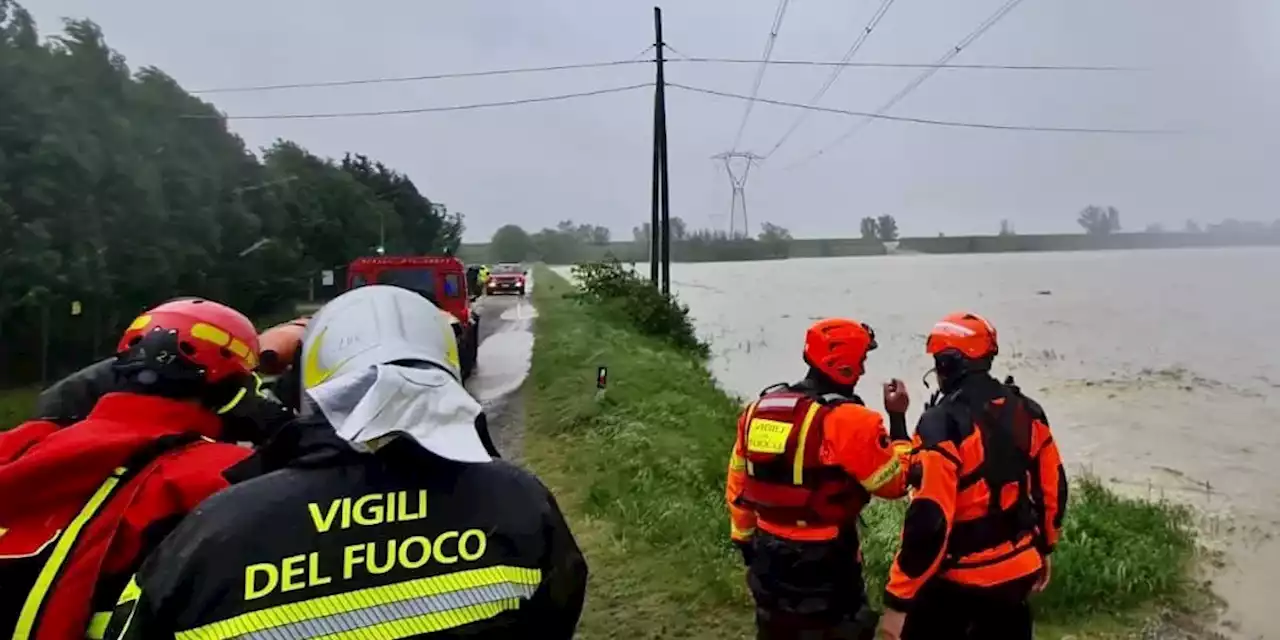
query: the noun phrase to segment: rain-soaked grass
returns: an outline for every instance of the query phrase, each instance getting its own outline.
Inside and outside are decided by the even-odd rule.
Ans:
[[[34,408],[39,389],[31,387],[23,387],[19,388],[0,390],[0,432],[18,425],[29,418]]]
[[[557,493],[591,565],[591,583],[580,638],[743,638],[753,636],[751,607],[739,558],[729,544],[722,488],[739,403],[719,390],[702,364],[655,339],[640,336],[602,311],[564,297],[573,288],[545,267],[539,271],[534,297],[538,312],[532,370],[528,386],[526,460]],[[1091,478],[1075,482],[1064,538],[1055,556],[1052,585],[1036,601],[1040,637],[1115,637],[1160,607],[1184,605],[1195,587],[1189,577],[1197,550],[1188,512],[1179,507],[1119,497]],[[864,546],[868,587],[877,604],[896,542],[904,504],[877,502],[865,515]],[[597,366],[608,366],[607,391],[596,392]]]

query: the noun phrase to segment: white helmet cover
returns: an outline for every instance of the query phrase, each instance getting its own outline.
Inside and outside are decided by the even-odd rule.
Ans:
[[[449,317],[426,298],[405,288],[370,284],[347,292],[325,305],[309,322],[303,342],[301,362],[302,386],[309,402],[303,401],[303,414],[319,409],[341,437],[355,443],[371,443],[396,432],[412,436],[425,448],[443,457],[464,462],[491,461],[474,424],[482,409],[461,384],[458,348]],[[435,366],[424,368],[413,363],[428,363]]]

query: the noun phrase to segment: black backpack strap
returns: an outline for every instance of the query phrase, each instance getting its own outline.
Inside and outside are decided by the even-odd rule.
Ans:
[[[771,393],[775,393],[775,392],[791,390],[791,385],[784,383],[776,383],[765,388],[759,392],[758,397],[763,397]]]

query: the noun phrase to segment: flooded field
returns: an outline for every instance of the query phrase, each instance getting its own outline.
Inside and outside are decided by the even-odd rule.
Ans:
[[[928,395],[919,378],[931,365],[923,350],[923,335],[946,312],[968,309],[985,315],[999,329],[1001,346],[995,372],[1010,375],[1044,405],[1069,464],[1090,470],[1134,493],[1183,501],[1202,510],[1211,542],[1228,550],[1227,567],[1214,583],[1231,605],[1226,628],[1248,638],[1280,638],[1280,625],[1267,609],[1280,585],[1280,543],[1272,535],[1280,525],[1280,365],[1280,249],[1196,250],[1168,251],[896,256],[676,265],[672,267],[673,290],[690,306],[701,335],[713,341],[713,371],[727,390],[748,397],[770,384],[802,375],[800,353],[804,329],[818,317],[837,315],[857,318],[874,326],[881,347],[871,355],[861,391],[872,406],[880,408],[878,383],[894,375],[908,381],[913,397],[912,420]]]

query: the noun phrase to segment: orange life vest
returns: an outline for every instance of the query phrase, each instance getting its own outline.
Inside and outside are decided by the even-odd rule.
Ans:
[[[778,385],[765,390],[758,401],[748,408],[739,436],[747,466],[745,483],[737,504],[753,509],[762,520],[788,526],[839,526],[852,523],[871,498],[859,482],[837,465],[824,464],[821,458],[824,439],[825,418],[837,406],[846,402],[861,404],[860,400],[832,394],[823,396]]]

